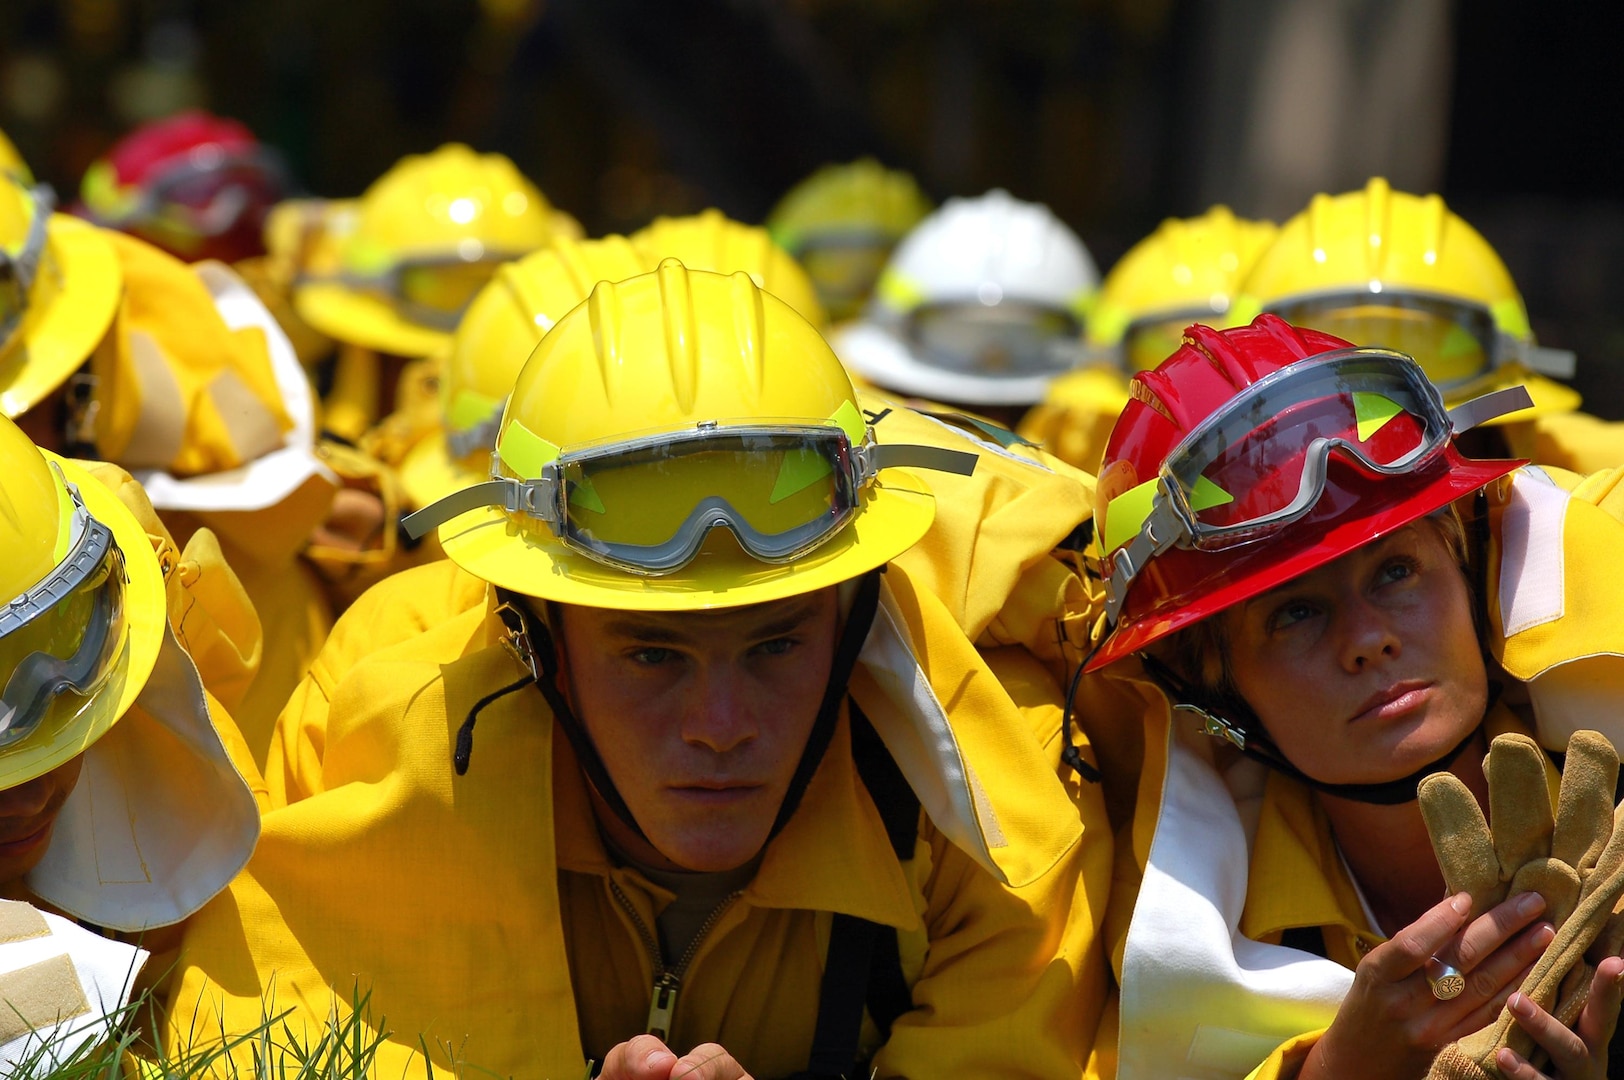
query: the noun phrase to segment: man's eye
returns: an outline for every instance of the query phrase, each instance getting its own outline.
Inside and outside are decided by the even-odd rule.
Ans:
[[[776,656],[787,654],[796,647],[797,641],[792,638],[776,638],[761,643],[756,647],[757,651],[765,655]]]
[[[648,647],[633,651],[629,657],[636,663],[647,666],[656,666],[670,662],[676,656],[672,650],[660,647]]]

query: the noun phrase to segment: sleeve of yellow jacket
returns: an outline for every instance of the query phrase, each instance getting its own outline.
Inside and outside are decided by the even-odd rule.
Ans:
[[[899,1018],[873,1062],[878,1077],[992,1076],[1079,1076],[1105,1005],[1108,981],[1098,928],[1109,888],[1112,847],[1100,791],[1060,764],[1059,717],[1062,692],[1041,664],[1021,647],[985,650],[987,664],[1014,702],[1060,776],[1083,821],[1082,837],[1050,871],[1023,888],[1003,887],[932,829],[925,921],[930,945],[912,994],[913,1010]]]

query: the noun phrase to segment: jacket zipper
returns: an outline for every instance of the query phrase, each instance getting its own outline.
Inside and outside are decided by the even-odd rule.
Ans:
[[[743,894],[742,890],[729,894],[708,915],[676,964],[667,969],[655,936],[617,882],[610,878],[609,883],[613,895],[629,916],[652,960],[654,972],[646,1032],[666,1042],[668,1037],[682,980],[700,945],[722,916]]]

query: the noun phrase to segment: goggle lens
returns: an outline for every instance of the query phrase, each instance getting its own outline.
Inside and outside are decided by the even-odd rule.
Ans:
[[[715,524],[726,524],[757,557],[782,558],[786,549],[803,549],[808,541],[839,528],[856,506],[855,488],[849,477],[842,440],[749,434],[709,436],[703,439],[648,447],[599,458],[565,459],[560,472],[565,486],[567,529],[570,538],[598,553],[628,562],[666,561],[657,553],[668,546],[685,551]],[[696,505],[693,492],[714,493]]]
[[[947,370],[990,375],[1015,375],[1062,371],[1074,366],[1080,357],[1079,335],[1082,329],[1076,319],[1064,311],[1017,303],[936,305],[917,309],[910,318],[910,335],[921,351]]]
[[[1385,295],[1377,297],[1312,299],[1271,308],[1292,324],[1325,332],[1363,346],[1389,349],[1413,357],[1434,384],[1442,386],[1468,382],[1492,368],[1496,331],[1491,315],[1484,309],[1428,298]]]

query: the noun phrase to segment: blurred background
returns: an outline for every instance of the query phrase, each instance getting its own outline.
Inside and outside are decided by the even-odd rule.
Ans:
[[[8,0],[0,6],[0,123],[41,178],[72,194],[88,164],[132,126],[194,104],[243,121],[282,152],[308,193],[354,196],[400,157],[453,139],[505,153],[593,234],[635,229],[655,215],[714,207],[757,222],[789,187],[821,164],[869,154],[914,173],[935,199],[998,187],[1047,204],[1079,232],[1103,268],[1168,215],[1190,216],[1219,201],[1245,215],[1285,219],[1317,192],[1353,190],[1375,173],[1412,192],[1438,191],[1501,252],[1524,294],[1541,342],[1578,351],[1587,411],[1624,417],[1624,91],[1615,46],[1624,36],[1624,5],[1409,0],[539,0]]]

